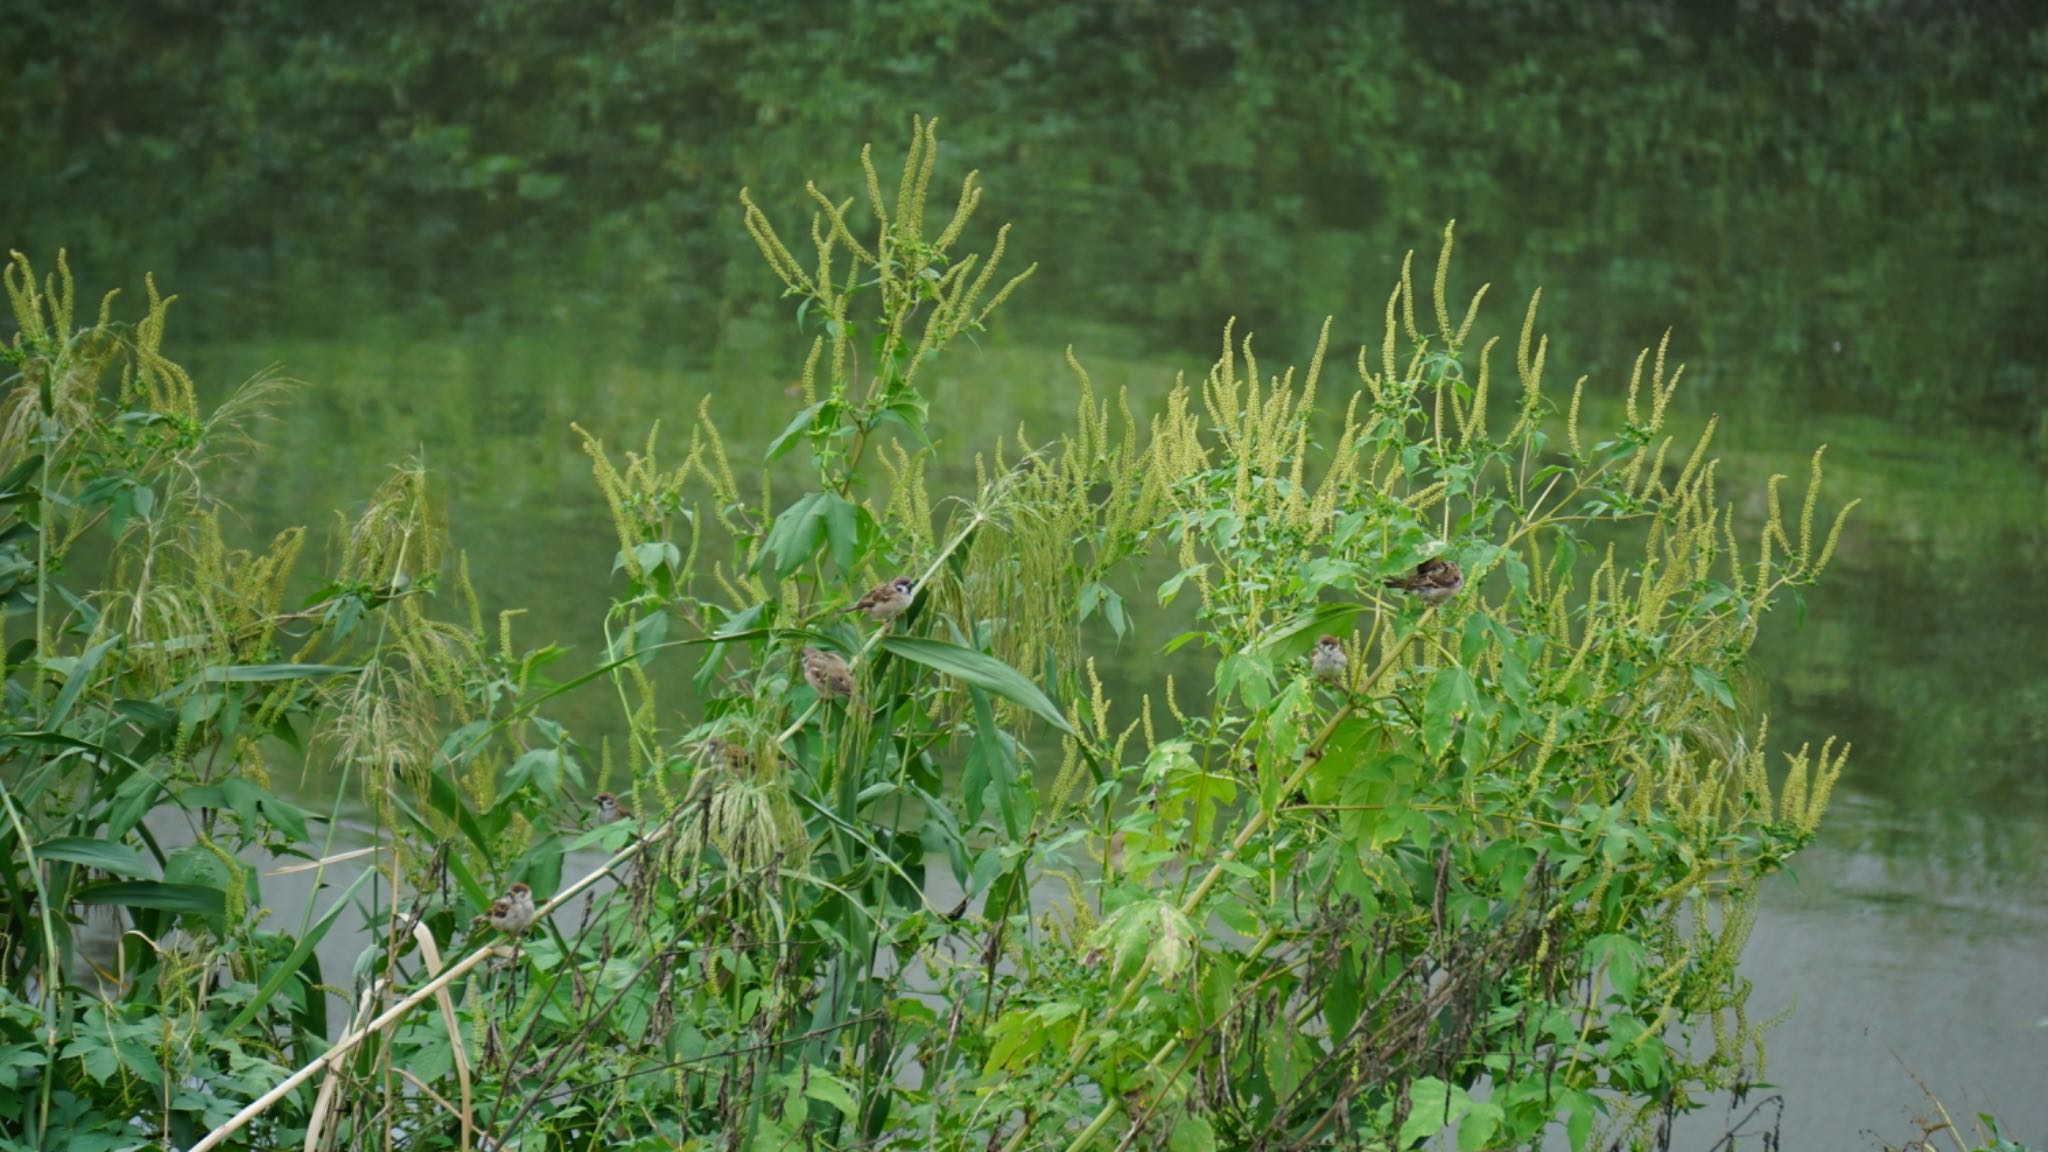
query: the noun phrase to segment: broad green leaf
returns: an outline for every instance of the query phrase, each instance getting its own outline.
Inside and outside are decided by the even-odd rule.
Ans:
[[[763,463],[771,463],[793,448],[801,436],[809,431],[821,409],[829,401],[821,401],[798,412],[784,429],[770,442],[763,459]]]
[[[1728,683],[1718,672],[1701,665],[1696,665],[1691,670],[1691,678],[1695,685],[1706,695],[1724,708],[1732,709],[1736,704]]]
[[[1275,625],[1262,634],[1253,649],[1277,663],[1298,659],[1306,655],[1320,635],[1327,633],[1340,634],[1348,630],[1359,614],[1371,610],[1366,604],[1345,602],[1320,604],[1310,611],[1298,614]]]
[[[1191,1112],[1184,1112],[1175,1123],[1169,1136],[1168,1144],[1169,1152],[1215,1152],[1217,1145],[1214,1129],[1205,1118]]]
[[[1202,571],[1207,566],[1198,564],[1181,571],[1161,584],[1157,591],[1158,602],[1163,606],[1171,603],[1177,596],[1186,580]]]
[[[1030,1011],[1011,1009],[1004,1014],[989,1032],[993,1042],[985,1066],[985,1070],[1013,1069],[1021,1066],[1043,1048],[1048,1034]]]
[[[1275,1028],[1266,1031],[1260,1039],[1264,1047],[1264,1069],[1274,1094],[1283,1099],[1292,1097],[1302,1080],[1306,1069],[1291,1029]]]
[[[103,1036],[96,1032],[88,1030],[83,1032],[62,1050],[61,1056],[67,1059],[74,1058],[79,1059],[84,1070],[96,1083],[104,1085],[118,1070],[120,1064],[118,1050]]]
[[[761,559],[773,561],[773,570],[778,577],[785,577],[807,563],[816,552],[823,538],[824,520],[820,503],[824,498],[824,493],[811,493],[801,498],[778,515],[763,542]]]
[[[35,493],[33,486],[28,483],[30,477],[35,476],[41,468],[44,458],[43,454],[33,454],[23,459],[0,478],[0,505],[20,503],[33,498]]]
[[[1230,1010],[1237,986],[1238,964],[1226,953],[1219,953],[1203,961],[1196,1006],[1201,1024],[1205,1029],[1214,1026],[1224,1019]]]
[[[1458,1145],[1461,1152],[1480,1152],[1493,1146],[1493,1139],[1504,1119],[1504,1110],[1490,1100],[1473,1100],[1468,1103],[1469,1111],[1458,1127]]]
[[[254,878],[254,869],[245,862],[232,857],[224,858],[204,845],[192,844],[171,852],[165,860],[163,878],[166,883],[216,889],[224,893],[239,889],[246,906],[259,906],[262,897]]]
[[[1622,996],[1632,998],[1638,990],[1641,963],[1645,955],[1642,943],[1621,934],[1606,934],[1595,938],[1586,944],[1586,953],[1589,961],[1595,965],[1605,964],[1609,981]]]
[[[1035,805],[1030,778],[1019,771],[1016,752],[1008,736],[997,727],[987,693],[977,687],[970,689],[976,721],[976,734],[968,755],[968,765],[963,774],[963,788],[978,778],[984,790],[993,785],[1006,833],[1014,840],[1023,836],[1035,816]],[[970,806],[977,814],[982,805],[982,797],[977,797]]]
[[[512,865],[511,876],[530,885],[535,892],[537,900],[544,894],[553,893],[561,887],[561,877],[565,851],[562,840],[558,836],[548,835],[535,841]]]
[[[1117,592],[1104,588],[1104,606],[1105,614],[1116,636],[1121,640],[1128,630],[1128,619],[1122,598]]]
[[[1604,1110],[1598,1099],[1590,1094],[1579,1090],[1566,1090],[1562,1095],[1562,1109],[1565,1115],[1568,1139],[1573,1152],[1585,1152],[1589,1149],[1592,1127],[1597,1113]]]
[[[151,870],[141,855],[127,845],[113,841],[74,837],[60,837],[36,846],[35,854],[38,859],[65,861],[128,877],[147,876]]]
[[[859,1111],[857,1102],[851,1089],[842,1081],[821,1069],[814,1066],[808,1069],[803,1086],[804,1095],[813,1100],[828,1104],[849,1119],[857,1118]]]
[[[503,793],[508,796],[521,787],[530,784],[539,795],[551,801],[560,797],[561,777],[566,753],[557,747],[534,748],[524,753],[506,770],[502,783]]]
[[[307,812],[280,799],[249,780],[231,776],[222,781],[221,791],[225,806],[233,809],[246,827],[253,829],[266,820],[294,842],[303,842],[307,836]]]
[[[123,636],[118,633],[83,653],[69,669],[64,686],[55,701],[46,727],[53,730],[59,729],[81,692],[91,681],[93,671],[108,651],[121,642]]]
[[[1461,1118],[1468,1101],[1463,1091],[1435,1077],[1425,1077],[1412,1082],[1408,1092],[1409,1112],[1401,1127],[1396,1143],[1399,1148],[1412,1148]]]
[[[882,641],[882,647],[894,655],[931,668],[970,685],[982,688],[1012,701],[1044,719],[1061,732],[1072,734],[1072,730],[1058,710],[1039,688],[1020,672],[992,656],[945,642],[913,637],[887,636]]]
[[[825,493],[821,503],[824,537],[832,561],[840,573],[849,575],[853,573],[862,533],[861,528],[862,513],[858,506],[834,493]]]
[[[1216,673],[1216,688],[1219,698],[1228,699],[1234,690],[1249,709],[1261,713],[1271,701],[1276,687],[1274,671],[1270,662],[1261,656],[1241,652],[1230,655],[1218,663]]]
[[[1424,746],[1432,758],[1440,756],[1450,744],[1454,723],[1458,717],[1471,711],[1478,700],[1470,674],[1463,667],[1451,666],[1441,670],[1432,683],[1424,707]]]
[[[674,573],[681,567],[682,559],[680,549],[670,541],[644,541],[633,547],[633,562],[642,574],[653,575],[663,570]],[[612,568],[615,573],[625,567],[622,552]]]
[[[135,880],[89,885],[74,892],[74,900],[84,904],[146,908],[216,917],[225,915],[225,891],[193,884],[170,883],[148,880]]]

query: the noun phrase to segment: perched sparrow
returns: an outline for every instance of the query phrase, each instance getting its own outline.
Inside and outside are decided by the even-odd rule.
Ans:
[[[518,936],[533,924],[537,917],[537,911],[530,887],[523,883],[513,883],[505,896],[493,902],[483,919],[493,928],[507,935]]]
[[[850,698],[854,690],[853,676],[844,660],[837,655],[814,647],[806,647],[802,650],[801,662],[804,678],[821,699]]]
[[[888,623],[908,610],[914,599],[915,581],[909,577],[899,577],[891,581],[878,585],[867,593],[848,610],[863,613],[878,623]]]
[[[716,769],[730,771],[744,771],[752,765],[752,755],[744,746],[714,737],[706,740],[702,746],[706,765]]]
[[[605,825],[632,818],[632,812],[620,803],[617,797],[609,792],[600,792],[594,798],[594,813],[598,824]]]
[[[1386,579],[1385,586],[1415,593],[1426,605],[1435,606],[1455,596],[1463,587],[1464,579],[1459,567],[1452,561],[1439,557],[1423,561],[1410,576]]]
[[[1348,659],[1338,639],[1331,635],[1323,635],[1317,642],[1311,655],[1311,670],[1316,679],[1339,684],[1344,680],[1348,666]]]

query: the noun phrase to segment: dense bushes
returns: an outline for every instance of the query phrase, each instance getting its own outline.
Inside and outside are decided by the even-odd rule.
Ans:
[[[438,1147],[1207,1147],[1410,1144],[1451,1126],[1465,1149],[1526,1144],[1560,1124],[1575,1146],[1634,1136],[1759,1071],[1763,1044],[1736,967],[1760,882],[1812,836],[1844,754],[1800,749],[1777,775],[1734,687],[1778,592],[1814,580],[1836,542],[1818,511],[1819,457],[1798,510],[1738,526],[1703,440],[1674,450],[1663,423],[1681,374],[1659,351],[1638,358],[1616,431],[1595,432],[1574,388],[1550,388],[1534,299],[1518,339],[1474,341],[1481,301],[1448,298],[1449,236],[1430,292],[1403,270],[1355,367],[1261,368],[1251,338],[1231,331],[1210,374],[1141,416],[1076,373],[1074,424],[1054,442],[989,445],[966,492],[928,489],[927,366],[1010,295],[1005,233],[968,255],[975,177],[941,224],[933,136],[922,130],[888,188],[871,162],[853,199],[822,195],[800,258],[749,196],[745,224],[811,336],[796,410],[760,465],[729,459],[710,402],[682,438],[624,455],[585,437],[619,545],[588,568],[617,587],[596,671],[551,683],[555,646],[523,647],[515,612],[487,622],[415,468],[399,472],[339,534],[332,574],[304,606],[281,600],[303,536],[286,532],[261,554],[227,550],[204,478],[238,411],[202,417],[189,379],[163,356],[164,303],[133,327],[76,313],[68,274],[40,281],[17,259],[0,489],[11,593],[4,756],[0,1136],[28,1147],[104,1148],[141,1135],[186,1146],[343,1033],[338,1054],[217,1138],[227,1146]],[[332,834],[267,783],[304,754],[361,790],[373,828],[364,878],[293,915],[264,905],[252,858],[337,858]],[[1199,678],[1154,673],[1134,699],[1109,699],[1093,661],[1119,641],[1182,652]],[[311,945],[340,923],[369,940],[335,1021]],[[550,714],[573,691],[616,699],[624,738],[593,746]],[[908,612],[879,623],[845,613],[863,588],[901,574],[916,580]],[[1463,588],[1432,604],[1385,585],[1435,558],[1459,565]],[[800,648],[848,660],[852,695],[820,696]],[[1180,612],[1176,635],[1131,636],[1140,602]],[[486,925],[520,927],[512,887],[534,890],[543,918],[515,943]],[[104,949],[80,934],[90,908],[113,908],[122,932]],[[1327,632],[1345,668],[1313,678],[1305,654]],[[688,680],[697,704],[677,715],[661,681]],[[67,590],[93,547],[104,574]],[[576,851],[615,853],[582,876]]]

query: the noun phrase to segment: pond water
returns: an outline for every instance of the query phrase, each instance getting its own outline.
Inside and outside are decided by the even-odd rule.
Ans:
[[[1432,258],[1443,219],[1460,217],[1455,291],[1493,280],[1492,324],[1515,324],[1528,291],[1544,285],[1553,382],[1583,373],[1617,390],[1636,351],[1672,327],[1674,355],[1690,363],[1679,431],[1721,415],[1722,491],[1755,513],[1772,472],[1802,477],[1811,445],[1827,442],[1831,499],[1865,498],[1822,588],[1772,620],[1757,657],[1779,748],[1840,733],[1856,747],[1817,844],[1769,887],[1743,968],[1756,985],[1753,1016],[1791,1013],[1770,1036],[1768,1081],[1783,1097],[1784,1148],[1859,1148],[1913,1136],[1923,1080],[1959,1115],[1995,1110],[2013,1135],[2048,1140],[2048,614],[2048,498],[2039,329],[1972,300],[2041,301],[2048,274],[2029,245],[2003,242],[1966,207],[1933,209],[1903,192],[1914,172],[1845,160],[1821,179],[1723,165],[1550,167],[1538,193],[1514,156],[1468,168],[1443,203],[1401,199],[1427,183],[1390,177],[1365,190],[1310,152],[1266,152],[1245,132],[1223,142],[1186,136],[1194,158],[1163,182],[1114,150],[1115,134],[1044,149],[1019,136],[974,156],[991,169],[987,214],[1019,219],[1011,248],[1048,269],[1010,305],[1015,318],[950,358],[930,399],[950,442],[978,446],[1021,425],[1049,436],[1070,412],[1074,388],[1061,351],[1071,342],[1101,385],[1129,387],[1140,412],[1182,371],[1200,374],[1226,317],[1258,327],[1267,357],[1304,360],[1322,315],[1336,315],[1340,345],[1371,339],[1404,250]],[[639,443],[655,420],[680,432],[705,394],[743,460],[783,428],[804,345],[740,236],[736,212],[717,212],[688,234],[638,236],[633,255],[678,254],[654,288],[630,290],[587,235],[562,236],[560,260],[539,254],[553,239],[524,222],[478,244],[535,248],[526,276],[477,287],[467,302],[393,291],[417,271],[404,235],[352,259],[305,256],[246,280],[191,283],[158,271],[184,297],[171,351],[216,391],[276,363],[302,383],[226,486],[252,537],[354,507],[396,461],[423,454],[489,610],[522,605],[521,638],[596,649],[614,543],[570,420],[619,445]],[[727,143],[734,181],[802,170],[851,192],[862,139],[893,140],[895,120],[809,128],[736,131]],[[1694,1118],[1678,1145],[1704,1147],[1756,1098]],[[1834,156],[1825,117],[1786,149]],[[131,271],[73,254],[88,285]],[[270,224],[285,237],[296,224],[284,189]],[[1945,402],[1941,391],[1978,378],[2003,382]],[[1430,143],[1406,136],[1389,147],[1428,161]],[[1125,656],[1145,660],[1158,639],[1138,636]],[[1110,121],[1118,110],[1091,106],[1073,115]]]

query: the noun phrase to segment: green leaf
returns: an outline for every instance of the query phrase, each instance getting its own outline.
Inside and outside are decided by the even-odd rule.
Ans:
[[[1444,1128],[1460,1119],[1469,1102],[1463,1091],[1435,1077],[1424,1077],[1410,1084],[1408,1097],[1410,1110],[1401,1127],[1396,1144],[1400,1148],[1410,1148],[1434,1136]]]
[[[1104,606],[1105,614],[1116,636],[1121,640],[1126,634],[1128,627],[1128,620],[1121,595],[1105,587],[1104,592]]]
[[[57,860],[81,865],[124,876],[147,876],[151,870],[141,855],[127,845],[112,841],[75,837],[61,837],[46,841],[35,848],[35,857],[45,860]]]
[[[222,784],[222,795],[226,805],[234,810],[247,828],[255,829],[261,821],[266,820],[292,841],[306,840],[308,812],[282,800],[248,780],[240,777],[228,777]]]
[[[820,401],[798,412],[784,429],[770,442],[763,459],[763,463],[771,463],[785,454],[796,445],[800,437],[810,430],[822,408],[829,401]],[[803,310],[799,309],[799,326]]]
[[[27,456],[0,478],[0,505],[20,503],[34,498],[35,490],[27,481],[39,472],[45,457],[40,453]]]
[[[989,655],[945,642],[913,637],[887,636],[882,641],[882,647],[894,655],[924,665],[968,684],[1000,695],[1036,714],[1062,732],[1074,734],[1066,720],[1041,690],[1019,671]]]
[[[359,889],[376,873],[375,869],[365,869],[313,924],[281,963],[273,967],[249,1002],[226,1027],[222,1035],[231,1037],[255,1018],[265,1005],[297,974]]]
[[[1181,571],[1161,584],[1157,591],[1158,602],[1163,606],[1169,604],[1175,599],[1186,580],[1203,570],[1207,566],[1198,564]]]
[[[970,775],[985,782],[992,781],[1005,830],[1012,840],[1022,838],[1034,815],[1027,791],[1028,784],[1021,785],[1015,754],[1005,734],[996,727],[991,706],[986,692],[977,687],[970,689],[976,720],[976,734],[968,755],[970,766],[963,774],[963,784]],[[971,807],[977,810],[982,806],[978,797]]]
[[[853,574],[858,548],[863,534],[861,530],[862,513],[858,506],[834,493],[825,493],[821,505],[821,511],[825,540],[834,564],[840,573],[849,575]]]
[[[1568,1090],[1562,1094],[1562,1109],[1565,1114],[1568,1139],[1573,1152],[1585,1152],[1589,1147],[1592,1128],[1596,1113],[1602,1109],[1597,1098],[1586,1092],[1577,1090]]]
[[[1347,602],[1319,604],[1312,610],[1294,616],[1273,626],[1260,636],[1253,649],[1278,663],[1293,660],[1306,655],[1320,635],[1327,633],[1340,634],[1348,629],[1355,618],[1362,612],[1369,610],[1367,605]]]
[[[989,1034],[993,1042],[985,1066],[986,1071],[1019,1068],[1045,1046],[1048,1032],[1029,1011],[1010,1009],[1000,1018]]]
[[[549,835],[535,841],[512,865],[511,876],[530,885],[537,895],[554,892],[561,887],[561,875],[565,851],[562,840],[557,836]]]
[[[1256,712],[1263,711],[1273,698],[1276,682],[1273,670],[1268,661],[1248,653],[1236,653],[1219,662],[1216,671],[1216,684],[1219,698],[1227,699],[1235,689],[1248,707]]]
[[[51,730],[58,729],[82,691],[91,682],[91,674],[106,653],[122,640],[123,636],[118,633],[83,653],[70,668],[64,685],[54,703],[47,726]]]
[[[74,900],[83,904],[146,908],[216,917],[225,916],[225,892],[220,889],[191,884],[168,883],[149,880],[136,880],[89,885],[74,892]]]
[[[503,793],[509,795],[524,785],[531,784],[539,795],[551,801],[559,798],[561,787],[561,777],[567,756],[565,750],[549,747],[532,749],[522,754],[506,771],[502,784]]]
[[[1609,980],[1622,996],[1632,998],[1638,990],[1641,964],[1645,956],[1643,944],[1629,937],[1617,934],[1607,934],[1595,938],[1586,944],[1586,955],[1593,965],[1605,964]]]
[[[842,1081],[817,1067],[809,1067],[803,1090],[804,1096],[834,1108],[848,1119],[856,1119],[859,1113],[858,1104],[850,1088]]]
[[[641,542],[633,546],[632,553],[635,566],[644,574],[652,576],[664,570],[673,575],[681,566],[681,552],[674,543],[663,540]],[[623,553],[614,566],[614,573],[623,567]]]
[[[119,1054],[117,1048],[103,1036],[95,1032],[86,1032],[66,1046],[61,1054],[65,1058],[79,1058],[85,1072],[98,1084],[104,1084],[119,1070]]]
[[[1261,1037],[1265,1047],[1264,1070],[1274,1093],[1282,1099],[1290,1098],[1301,1084],[1305,1072],[1304,1063],[1290,1030],[1274,1030]]]
[[[812,558],[823,539],[825,515],[823,509],[824,493],[812,493],[805,496],[779,514],[764,540],[761,558],[773,560],[773,570],[778,577],[785,577],[800,568]]]
[[[1191,1112],[1181,1114],[1169,1135],[1168,1152],[1215,1152],[1217,1145],[1213,1128],[1206,1119]]]
[[[1718,673],[1704,666],[1696,665],[1691,669],[1691,679],[1700,690],[1723,707],[1732,709],[1736,704],[1727,681]]]
[[[350,666],[292,663],[216,666],[202,670],[200,680],[210,683],[232,683],[271,682],[298,679],[313,679],[356,674],[363,670],[362,666]]]
[[[1458,1145],[1461,1152],[1480,1152],[1493,1146],[1493,1137],[1502,1125],[1505,1115],[1501,1106],[1489,1100],[1474,1100],[1469,1103],[1470,1110],[1458,1128]]]
[[[1099,605],[1116,636],[1120,639],[1127,633],[1128,621],[1121,596],[1106,584],[1099,582],[1091,582],[1082,588],[1080,600],[1079,618],[1084,621],[1090,617]]]
[[[1463,667],[1451,666],[1441,670],[1432,683],[1424,706],[1424,740],[1426,750],[1432,758],[1440,756],[1449,746],[1455,721],[1460,715],[1472,711],[1478,702],[1475,686],[1468,672]]]

